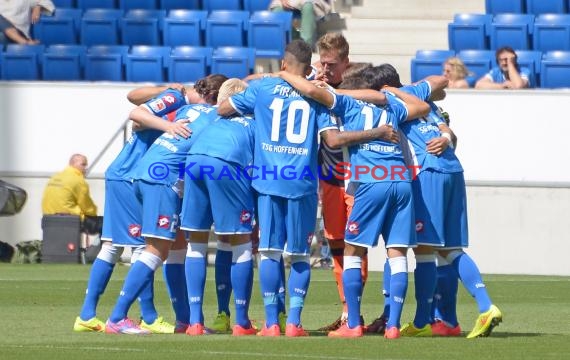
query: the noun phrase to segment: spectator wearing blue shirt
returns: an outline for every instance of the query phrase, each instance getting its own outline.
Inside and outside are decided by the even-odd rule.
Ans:
[[[486,74],[477,81],[475,85],[475,89],[521,89],[529,87],[529,73],[528,69],[521,69],[517,62],[517,56],[515,51],[510,47],[501,47],[496,52],[496,61],[498,66],[494,67]]]

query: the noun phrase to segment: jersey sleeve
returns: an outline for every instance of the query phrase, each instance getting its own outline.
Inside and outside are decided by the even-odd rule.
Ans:
[[[388,100],[388,106],[386,106],[386,111],[389,111],[389,113],[393,113],[395,122],[401,123],[407,120],[408,114],[408,110],[405,104],[405,102],[390,92],[386,92],[386,96]]]
[[[413,95],[419,98],[424,101],[427,101],[431,95],[431,86],[428,81],[423,80],[413,85],[408,85],[401,88],[401,90],[405,92]]]
[[[258,92],[260,81],[254,81],[243,91],[232,96],[228,99],[233,108],[239,113],[243,115],[253,114],[254,110],[256,97]]]
[[[166,118],[167,119],[171,119],[168,114],[174,112],[182,106],[187,104],[186,99],[181,92],[173,89],[167,89],[161,93],[156,97],[148,101],[143,105],[148,111],[157,116]]]

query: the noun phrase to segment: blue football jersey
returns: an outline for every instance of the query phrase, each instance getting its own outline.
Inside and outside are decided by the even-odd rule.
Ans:
[[[427,116],[420,118],[408,121],[402,124],[400,128],[407,139],[410,153],[409,165],[417,166],[416,172],[431,169],[441,172],[449,173],[462,172],[463,169],[455,153],[453,148],[448,146],[444,152],[440,155],[436,156],[427,152],[427,142],[434,138],[441,137],[441,132],[438,125],[445,122],[437,106],[432,102],[428,101],[431,93],[431,89],[428,82],[423,81],[416,84],[402,87],[402,90],[430,103],[431,111]]]
[[[195,141],[190,150],[190,154],[198,154],[211,156],[240,166],[242,169],[253,163],[254,138],[256,122],[250,117],[235,116],[228,118],[217,118],[205,129]]]
[[[406,168],[400,145],[380,140],[374,140],[348,147],[350,158],[350,172],[344,172],[345,176],[351,175],[350,182],[406,181],[410,181],[410,177]],[[343,122],[343,130],[356,131],[368,130],[383,125],[390,125],[397,130],[401,123],[405,121],[408,115],[408,111],[403,102],[388,93],[387,97],[393,98],[388,106],[380,107],[354,99],[348,96],[337,95],[337,100],[332,110]]]
[[[179,180],[184,179],[184,165],[186,157],[194,141],[199,137],[201,132],[218,116],[215,108],[206,104],[194,104],[181,107],[176,113],[175,121],[186,120],[190,121],[185,125],[190,128],[192,132],[191,136],[186,139],[180,136],[176,137],[166,133],[161,134],[150,147],[138,163],[136,167],[133,171],[133,178],[142,180],[152,183],[159,183],[169,185],[174,185]]]
[[[505,76],[500,67],[493,67],[485,76],[491,79],[494,83],[499,83],[497,84],[503,83],[507,80]],[[530,75],[530,71],[526,68],[520,68],[520,73],[519,73],[522,79],[526,79],[528,82]]]
[[[244,92],[235,95],[230,98],[230,102],[235,109],[242,114],[254,114],[256,125],[254,153],[254,171],[252,184],[255,189],[262,194],[273,195],[289,198],[298,198],[316,192],[318,180],[317,165],[317,147],[319,132],[337,127],[328,109],[315,101],[302,96],[284,80],[277,78],[265,78],[252,83]]]
[[[131,172],[137,164],[139,160],[144,154],[155,140],[163,133],[161,131],[150,129],[143,130],[134,132],[124,145],[121,151],[115,159],[106,170],[105,177],[108,180],[124,180],[128,181],[132,180],[132,176]],[[162,117],[166,120],[172,121],[176,110],[187,103],[186,97],[180,92],[172,89],[168,89],[149,101],[142,105],[146,108],[153,114],[157,116]]]

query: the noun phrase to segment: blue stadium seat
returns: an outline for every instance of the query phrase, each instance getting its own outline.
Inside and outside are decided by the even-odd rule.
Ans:
[[[230,78],[234,77],[243,78],[252,73],[253,73],[255,65],[255,49],[246,47],[220,47],[215,49],[212,58],[212,66],[211,73],[216,74],[223,74]]]
[[[291,40],[291,36],[292,12],[288,11],[280,12],[263,11],[253,12],[249,20],[248,31],[248,46],[256,48],[256,57],[269,58],[277,58],[281,59],[284,55],[284,50],[286,46]]]
[[[43,80],[54,81],[77,81],[83,79],[83,73],[86,51],[86,46],[74,44],[61,44],[48,46],[43,55],[42,68]]]
[[[81,44],[88,46],[97,45],[114,45],[119,44],[119,24],[124,12],[119,9],[110,9],[102,8],[100,9],[89,9],[85,11],[81,21]]]
[[[527,13],[536,15],[543,14],[553,13],[554,14],[566,13],[568,8],[567,0],[526,0],[526,9]]]
[[[490,45],[491,49],[497,49],[504,46],[509,46],[517,50],[526,50],[531,48],[530,40],[534,26],[534,15],[530,14],[498,14],[493,17],[493,21],[490,28]]]
[[[3,80],[36,80],[41,79],[40,72],[41,56],[45,49],[45,45],[30,45],[10,44],[6,46],[5,51],[0,54],[1,62],[2,63],[1,72]]]
[[[521,14],[526,12],[526,0],[485,0],[486,14],[495,14],[493,15],[504,13],[517,13]]]
[[[158,9],[158,1],[156,0],[118,0],[119,4],[119,8],[125,11],[136,9],[144,9],[153,10]]]
[[[535,20],[533,34],[533,49],[544,52],[558,50],[570,50],[570,14],[543,14],[536,17]]]
[[[223,10],[242,10],[243,8],[242,4],[242,0],[203,0],[203,9],[208,11]]]
[[[414,82],[421,80],[430,75],[441,75],[443,71],[443,63],[449,58],[455,56],[455,51],[451,50],[418,50],[415,55],[415,56],[411,61],[411,81]]]
[[[85,80],[92,81],[125,81],[124,69],[123,65],[129,49],[128,46],[118,45],[96,45],[88,48],[87,54],[85,60]]]
[[[268,10],[269,9],[269,5],[271,2],[271,0],[244,0],[244,10],[251,12]]]
[[[478,79],[489,72],[496,62],[495,57],[495,51],[489,50],[463,50],[456,55],[463,61],[468,70],[474,74],[466,79],[469,83],[472,87]]]
[[[205,28],[207,16],[207,11],[177,9],[179,10],[170,10],[167,16],[164,20],[163,37],[163,44],[167,46],[180,46],[184,45],[197,46],[202,46],[204,42],[203,35]]]
[[[161,45],[161,38],[160,33],[166,12],[165,10],[136,9],[127,11],[127,12],[121,21],[121,29],[122,45]]]
[[[469,49],[488,49],[489,47],[488,36],[492,19],[492,15],[488,14],[456,14],[452,23],[448,24],[448,36],[449,48],[455,51],[459,51]]]
[[[206,46],[210,47],[231,46],[236,46],[240,47],[245,45],[245,39],[244,32],[247,27],[247,23],[249,19],[250,13],[246,11],[241,11],[217,10],[210,13],[206,22]]]
[[[133,82],[153,82],[160,83],[164,82],[166,78],[165,74],[168,63],[167,59],[170,55],[171,47],[138,45],[139,46],[132,46],[130,51],[125,58],[126,74],[126,81]]]
[[[570,51],[553,51],[545,53],[542,60],[540,76],[540,84],[542,88],[570,88]]]
[[[76,1],[74,0],[52,0],[53,4],[54,4],[55,8],[75,8],[76,6]]]
[[[182,83],[193,82],[208,75],[214,49],[207,47],[180,46],[173,49],[170,57],[170,61],[168,71],[168,81]]]
[[[77,7],[83,10],[92,9],[113,9],[118,7],[117,5],[117,1],[115,0],[77,0]]]
[[[43,45],[60,44],[76,44],[78,41],[79,28],[82,14],[82,9],[57,8],[54,12],[53,16],[41,16],[40,21],[33,26],[34,35]]]
[[[160,0],[159,5],[159,9],[167,10],[180,9],[184,9],[197,10],[201,9],[200,2],[199,0]]]
[[[539,76],[541,68],[542,52],[538,51],[528,50],[516,50],[517,58],[517,62],[521,68],[527,68],[530,73],[529,83],[530,87],[538,87],[539,83]]]

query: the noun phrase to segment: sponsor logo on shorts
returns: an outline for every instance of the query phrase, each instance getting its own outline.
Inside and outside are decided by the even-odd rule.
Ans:
[[[168,229],[170,226],[170,219],[168,216],[164,215],[159,215],[158,220],[158,225],[161,229],[162,228]]]
[[[415,228],[416,232],[422,232],[424,229],[424,225],[423,221],[419,221],[418,219],[415,224]]]
[[[176,100],[176,98],[174,96],[170,95],[166,95],[162,97],[162,99],[165,103],[170,104],[174,104]]]
[[[312,232],[310,232],[307,237],[307,242],[308,246],[310,246],[312,242],[314,235],[314,233]]]
[[[129,224],[128,230],[129,234],[133,237],[140,237],[141,235],[141,226],[137,224],[131,224],[130,226]]]
[[[251,222],[252,217],[251,212],[246,210],[242,210],[241,214],[240,215],[240,220],[242,224],[249,223]]]
[[[166,105],[162,99],[158,99],[149,103],[149,107],[155,112],[159,112],[165,109],[166,107]]]
[[[347,230],[350,234],[355,235],[359,234],[359,224],[356,222],[352,221],[347,224]]]

